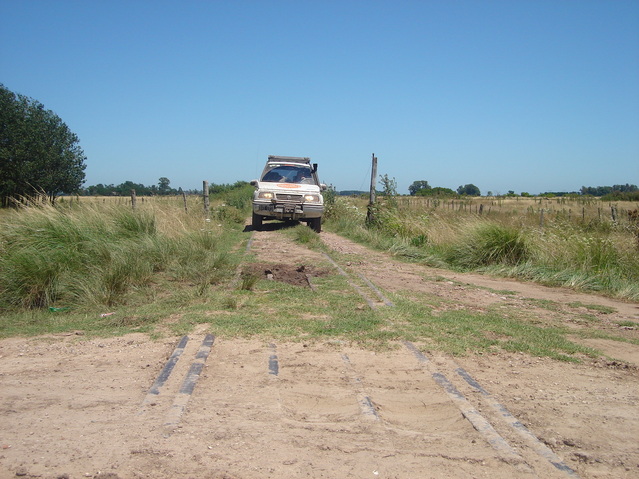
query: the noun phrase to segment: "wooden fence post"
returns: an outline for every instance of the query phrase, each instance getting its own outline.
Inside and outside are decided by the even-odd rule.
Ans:
[[[136,201],[137,199],[135,189],[131,189],[130,192],[131,197],[131,201],[132,209],[135,210],[136,208]]]
[[[366,223],[370,225],[375,221],[374,207],[376,199],[376,188],[377,166],[377,158],[373,152],[372,157],[372,164],[371,179],[370,190],[369,203],[368,205]]]
[[[204,210],[206,217],[206,219],[209,219],[210,215],[210,205],[209,188],[209,184],[207,180],[203,181],[203,192],[204,206]]]
[[[188,212],[187,204],[187,200],[185,192],[183,190],[182,195],[183,199],[184,207],[185,212]]]

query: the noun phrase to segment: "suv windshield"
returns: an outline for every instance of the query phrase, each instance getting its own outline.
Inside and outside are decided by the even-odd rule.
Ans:
[[[262,181],[267,182],[277,182],[298,183],[313,184],[313,181],[310,168],[308,167],[289,165],[272,165],[272,168],[266,170],[262,178]]]

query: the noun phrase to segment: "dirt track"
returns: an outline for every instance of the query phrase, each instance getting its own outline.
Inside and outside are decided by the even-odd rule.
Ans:
[[[192,333],[175,367],[155,395],[148,392],[181,338],[152,342],[142,335],[96,340],[73,336],[4,340],[0,342],[0,477],[203,478],[219,479],[303,477],[347,478],[534,477],[633,478],[639,476],[639,347],[626,343],[599,340],[595,345],[611,358],[574,365],[512,353],[454,358],[428,350],[422,359],[402,343],[395,351],[375,354],[340,342],[275,344],[268,340],[215,340],[207,359],[197,356],[208,329],[204,326]],[[350,258],[343,267],[360,271],[381,289],[419,299],[423,294],[445,297],[458,306],[479,309],[495,303],[525,309],[543,319],[552,313],[527,299],[612,306],[618,312],[601,316],[601,328],[615,328],[614,319],[639,319],[639,306],[598,297],[473,275],[460,275],[397,262],[331,234],[322,233],[323,240],[341,257]],[[291,263],[320,264],[320,255],[288,242],[276,232],[255,233],[252,248],[261,261],[271,261],[269,250],[286,250]],[[531,432],[529,436],[511,424],[501,405]],[[460,375],[459,368],[468,373],[484,390],[476,389]],[[555,466],[547,450],[567,468]],[[199,376],[191,366],[205,363]],[[623,330],[628,337],[637,337],[637,330]],[[506,289],[518,294],[499,294]]]

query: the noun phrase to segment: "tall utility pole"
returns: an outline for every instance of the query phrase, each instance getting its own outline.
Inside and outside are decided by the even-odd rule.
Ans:
[[[370,187],[370,197],[367,212],[367,218],[366,220],[367,224],[371,224],[374,220],[374,206],[376,199],[376,189],[377,167],[377,158],[373,152],[372,157],[371,182]]]

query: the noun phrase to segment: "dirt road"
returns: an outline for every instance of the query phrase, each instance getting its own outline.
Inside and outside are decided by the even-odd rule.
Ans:
[[[610,357],[573,364],[515,354],[500,354],[455,358],[402,343],[392,352],[371,352],[337,341],[318,343],[277,343],[268,338],[236,340],[213,339],[207,325],[202,325],[187,337],[151,341],[144,335],[88,340],[78,335],[0,340],[0,478],[27,477],[58,478],[198,478],[223,479],[274,478],[491,478],[532,477],[633,478],[639,476],[639,348],[629,343],[599,340],[594,345]],[[553,313],[529,299],[548,300],[571,306],[578,318],[579,304],[602,304],[617,311],[601,316],[601,328],[619,328],[618,322],[639,319],[638,305],[538,286],[471,275],[463,275],[402,263],[328,233],[320,235],[347,271],[358,270],[383,291],[396,292],[418,299],[423,295],[446,297],[457,307],[480,308],[497,303],[538,313],[541,319]],[[276,231],[255,233],[250,247],[261,261],[269,261],[272,249],[287,250],[291,263],[325,261],[320,254],[290,243]],[[636,338],[637,331],[628,329],[615,332]]]

